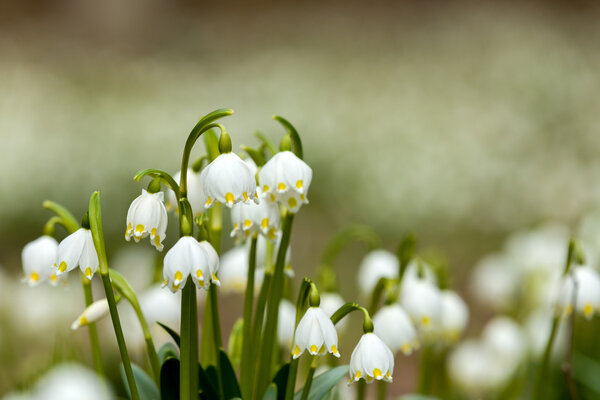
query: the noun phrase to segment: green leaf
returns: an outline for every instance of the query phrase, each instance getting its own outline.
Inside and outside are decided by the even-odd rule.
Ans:
[[[581,384],[598,394],[600,394],[600,381],[597,379],[600,375],[600,363],[597,361],[592,359],[581,353],[578,352],[574,354],[573,366],[572,370],[574,379]]]
[[[278,371],[273,379],[273,383],[277,384],[277,399],[282,400],[285,398],[286,386],[288,379],[290,368],[290,363],[288,362],[281,367]]]
[[[198,379],[200,391],[202,392],[201,397],[204,400],[218,399],[218,389],[213,384],[217,382],[217,372],[214,366],[209,366],[205,371],[199,363],[198,368],[199,379]]]
[[[328,394],[344,375],[348,373],[349,366],[347,365],[336,367],[318,376],[313,380],[309,395],[307,400],[320,400],[325,399]],[[294,396],[294,400],[298,400],[301,398],[303,389],[300,389]]]
[[[277,400],[278,393],[277,389],[277,385],[274,383],[272,383],[268,388],[264,395],[263,400]]]
[[[174,358],[179,359],[179,352],[177,348],[176,348],[174,344],[169,342],[170,343],[166,343],[159,349],[158,354],[159,363],[162,365],[168,358]]]
[[[180,396],[180,382],[179,378],[180,372],[180,361],[176,358],[167,358],[162,364],[160,375],[160,388],[161,400],[178,400]]]
[[[109,274],[112,284],[130,303],[134,304],[138,304],[137,298],[134,291],[123,275],[118,272],[114,270],[109,268]]]
[[[438,400],[438,398],[436,397],[426,396],[418,394],[408,394],[406,395],[400,396],[398,400]]]
[[[225,399],[229,399],[235,397],[240,397],[241,393],[235,372],[227,355],[223,349],[220,349],[219,353],[220,361],[221,372],[223,384],[223,395]]]
[[[155,400],[160,400],[159,391],[151,377],[142,369],[132,362],[131,365],[135,381],[139,394],[142,399]],[[120,367],[121,377],[123,381],[128,397],[131,398],[129,387],[125,373],[123,365],[121,363]]]
[[[230,356],[231,363],[235,370],[239,366],[241,358],[242,351],[243,331],[243,318],[238,318],[232,329],[229,337],[228,346],[228,352]]]
[[[159,322],[155,322],[164,329],[173,339],[176,343],[179,348],[180,346],[180,335],[172,329],[169,327]]]

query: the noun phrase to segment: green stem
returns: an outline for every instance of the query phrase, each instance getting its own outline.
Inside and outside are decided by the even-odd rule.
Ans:
[[[387,391],[387,386],[389,385],[385,382],[379,381],[377,384],[377,400],[385,400]]]
[[[254,278],[256,266],[256,257],[257,237],[252,237],[249,255],[249,260],[247,276],[247,282],[244,301],[243,328],[242,350],[240,374],[242,383],[242,393],[244,398],[250,398],[252,389],[251,386],[252,356],[252,317],[254,294]]]
[[[357,394],[356,399],[359,400],[363,400],[365,399],[366,389],[366,382],[362,380],[361,380],[357,382],[356,386]]]
[[[104,372],[103,367],[101,351],[99,342],[99,338],[97,328],[95,323],[88,324],[88,329],[93,360],[94,369],[99,376],[104,376]],[[81,278],[83,289],[86,307],[89,307],[93,302],[93,296],[92,294],[91,281],[81,273]]]
[[[179,186],[173,178],[169,174],[164,171],[157,169],[146,169],[138,171],[134,177],[134,181],[135,180],[139,182],[143,176],[149,175],[154,178],[158,178],[176,194],[176,200],[180,198]]]
[[[305,384],[302,391],[301,400],[307,400],[310,393],[310,391],[312,384],[314,373],[316,368],[316,364],[315,362],[316,356],[312,356],[312,358],[310,368],[308,372]]]
[[[260,359],[257,371],[257,382],[254,394],[255,399],[259,398],[266,390],[271,378],[271,368],[273,345],[277,329],[279,303],[283,295],[285,255],[290,241],[291,230],[293,223],[294,214],[290,213],[283,219],[282,230],[282,235],[277,254],[274,274],[271,282],[267,304],[267,314],[263,336],[259,348]]]
[[[99,271],[102,278],[111,317],[121,357],[128,383],[132,399],[139,400],[139,396],[125,342],[118,312],[116,307],[116,303],[109,275],[109,271],[106,254],[101,218],[100,197],[100,193],[97,191],[91,195],[88,212],[89,216],[90,228],[92,235],[95,248],[97,252],[99,263]]]
[[[73,215],[64,207],[57,203],[52,201],[47,200],[43,202],[43,207],[49,210],[54,212],[61,220],[62,224],[68,232],[72,233],[79,229],[80,227],[78,222]]]
[[[431,360],[432,350],[430,346],[426,345],[422,349],[422,351],[419,369],[419,374],[417,387],[417,391],[419,394],[428,395],[430,387]]]
[[[181,334],[180,355],[181,370],[180,371],[180,400],[196,400],[198,395],[198,364],[197,360],[198,348],[198,330],[197,315],[196,288],[191,277],[189,275],[187,281],[182,291],[181,308],[181,325],[180,330]]]

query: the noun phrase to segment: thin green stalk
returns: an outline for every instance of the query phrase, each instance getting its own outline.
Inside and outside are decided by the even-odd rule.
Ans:
[[[101,351],[99,342],[99,338],[96,325],[95,323],[88,324],[88,329],[93,360],[94,369],[99,376],[104,376],[104,372],[103,367]],[[86,307],[89,307],[93,302],[93,298],[91,285],[91,281],[81,273],[81,278],[83,289]]]
[[[358,400],[363,400],[365,399],[366,389],[366,382],[363,380],[359,380],[356,384],[357,395],[356,398]]]
[[[379,381],[377,384],[377,400],[384,400],[386,399],[387,389],[387,385],[389,385],[385,382]]]
[[[431,361],[432,349],[430,345],[425,345],[422,349],[419,370],[417,393],[425,395],[429,393],[431,377]]]
[[[197,313],[196,288],[191,277],[188,276],[187,281],[182,291],[181,308],[181,326],[180,330],[181,334],[180,355],[181,368],[180,373],[180,400],[196,400],[198,388],[198,364],[197,360],[198,348],[198,332]]]
[[[252,353],[252,318],[254,295],[254,278],[256,266],[256,255],[257,237],[252,237],[249,255],[249,260],[247,276],[247,282],[244,301],[243,328],[242,350],[240,374],[241,378],[242,393],[244,398],[250,398],[251,394],[251,381],[252,361],[251,355]]]
[[[304,387],[303,388],[302,394],[301,396],[301,400],[307,400],[310,393],[310,391],[316,366],[315,359],[316,361],[316,356],[313,356],[311,362],[310,368],[308,372]]]
[[[283,294],[284,282],[284,269],[286,252],[289,244],[294,214],[290,213],[285,218],[282,225],[282,235],[277,254],[275,267],[267,304],[267,314],[264,332],[260,345],[259,355],[261,355],[257,372],[258,376],[256,387],[254,394],[255,399],[260,397],[266,390],[271,378],[271,365],[273,348],[277,327],[279,303]]]
[[[578,400],[579,398],[576,385],[573,376],[573,365],[572,361],[574,344],[575,324],[575,315],[577,308],[576,300],[577,298],[578,283],[571,271],[571,277],[573,281],[572,297],[573,311],[569,317],[568,331],[567,336],[567,354],[562,369],[565,376],[571,400]]]
[[[131,395],[133,400],[139,400],[139,396],[124,338],[113,290],[110,279],[103,234],[101,218],[100,197],[100,193],[97,191],[91,195],[89,206],[89,222],[95,248],[98,256],[99,264],[99,272],[102,278],[111,317],[120,353]]]

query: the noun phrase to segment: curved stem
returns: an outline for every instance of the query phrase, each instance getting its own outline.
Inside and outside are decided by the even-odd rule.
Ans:
[[[43,202],[43,207],[55,213],[61,220],[62,225],[64,226],[66,230],[72,233],[79,229],[79,224],[76,218],[64,207],[57,203],[52,201],[47,200]]]
[[[301,140],[299,135],[297,131],[293,125],[289,121],[282,117],[274,114],[273,119],[279,122],[286,130],[289,134],[293,144],[293,150],[295,154],[298,158],[303,159],[303,148]]]
[[[99,376],[104,376],[104,372],[103,367],[101,351],[99,342],[99,338],[97,328],[95,323],[89,323],[88,326],[88,330],[93,360],[94,369]],[[93,297],[91,285],[91,281],[81,273],[81,280],[83,288],[84,296],[86,307],[89,307],[93,302]]]
[[[369,333],[373,331],[373,323],[370,316],[368,310],[362,307],[355,303],[350,302],[345,304],[336,311],[330,318],[335,325],[342,319],[350,313],[354,311],[361,311],[364,317],[363,322],[363,333]]]
[[[120,352],[132,399],[139,400],[139,396],[127,350],[117,309],[114,294],[110,280],[107,261],[103,234],[101,221],[100,194],[97,190],[92,195],[90,199],[89,210],[89,216],[90,228],[97,253],[99,262],[99,271],[102,278],[111,317]]]
[[[257,238],[255,235],[251,240],[248,269],[247,274],[247,281],[244,302],[242,350],[240,374],[242,383],[242,393],[244,398],[250,398],[251,394],[251,381],[252,361],[251,357],[252,349],[252,317],[254,294],[254,278],[256,266],[256,256]]]
[[[134,181],[135,180],[139,182],[143,177],[148,175],[154,178],[158,178],[175,193],[177,199],[181,198],[180,197],[179,186],[175,180],[171,176],[171,175],[164,171],[157,169],[146,169],[138,171],[134,177]]]

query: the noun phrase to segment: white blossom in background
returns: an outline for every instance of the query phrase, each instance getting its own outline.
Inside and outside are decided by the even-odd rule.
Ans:
[[[402,289],[409,286],[416,280],[421,280],[426,282],[436,287],[438,283],[436,274],[432,267],[427,263],[420,259],[412,259],[408,264],[403,274],[401,283]]]
[[[221,256],[219,270],[219,274],[221,282],[221,291],[224,293],[234,293],[243,294],[246,288],[249,258],[248,249],[246,246],[239,246],[231,249]],[[260,289],[264,275],[264,270],[257,268],[255,271],[255,278],[254,282],[256,292]]]
[[[230,208],[235,204],[239,202],[248,203],[253,200],[257,205],[259,201],[256,191],[256,183],[255,178],[247,164],[237,154],[229,152],[221,154],[214,159],[208,166],[203,169],[200,175],[200,181],[205,201],[204,207],[207,209],[212,207],[216,201],[225,205]]]
[[[208,242],[204,241],[200,243],[194,238],[190,236],[185,236],[180,238],[177,242],[167,253],[164,259],[164,263],[163,274],[164,278],[163,287],[168,286],[171,291],[175,292],[183,288],[187,281],[187,277],[191,276],[197,287],[207,289],[212,284],[221,285],[216,275],[216,269],[218,266],[218,257]]]
[[[496,253],[485,257],[478,262],[475,266],[471,278],[470,289],[476,299],[480,302],[496,311],[507,311],[516,307],[517,296],[521,282],[522,272],[518,268],[517,264],[507,255],[502,253]]]
[[[529,350],[532,356],[536,358],[540,358],[544,351],[550,335],[554,314],[552,310],[548,307],[547,309],[538,309],[529,314],[525,320],[523,326],[526,335]],[[566,339],[567,330],[565,324],[569,320],[562,319],[559,324],[551,354],[555,360],[562,359],[565,352],[567,340]]]
[[[484,328],[481,335],[482,341],[494,352],[496,363],[501,364],[508,370],[515,372],[527,354],[527,338],[522,328],[517,322],[510,318],[503,316],[498,316],[489,321]]]
[[[257,241],[256,256],[256,260],[257,270],[262,269],[267,267],[266,262],[266,258],[267,244],[268,240],[262,236],[258,236]],[[290,278],[294,278],[295,274],[291,264],[291,245],[289,245],[286,252],[284,268],[284,273]],[[275,265],[277,253],[278,251],[281,239],[281,235],[279,235],[273,249],[272,259],[271,262],[273,266]],[[246,243],[248,250],[250,246],[250,242]]]
[[[204,212],[204,206],[206,199],[203,193],[202,186],[200,182],[200,174],[194,172],[191,168],[187,170],[187,198],[192,208],[193,215],[197,216]],[[178,212],[178,206],[175,193],[170,189],[166,189],[166,199],[165,206],[168,211],[174,211]],[[178,171],[172,176],[176,183],[180,184],[181,171]]]
[[[83,312],[71,325],[71,329],[74,330],[78,329],[79,327],[88,325],[88,324],[96,322],[108,315],[109,311],[109,307],[106,298],[99,300],[95,301],[83,311]]]
[[[394,366],[394,359],[392,351],[388,347],[376,334],[372,333],[363,334],[353,351],[350,360],[349,370],[350,376],[350,382],[355,382],[363,378],[368,384],[376,380],[383,380],[387,382],[392,382],[392,378]]]
[[[445,340],[450,343],[453,343],[459,340],[467,325],[469,318],[469,311],[467,306],[463,299],[455,292],[450,290],[442,290],[441,295],[442,312],[441,319],[441,332]]]
[[[416,330],[407,312],[398,304],[386,305],[379,309],[373,318],[374,329],[374,333],[391,349],[394,354],[401,350],[404,355],[410,355],[415,350],[419,348],[420,344]]]
[[[398,277],[399,269],[399,263],[396,255],[388,251],[382,249],[378,249],[370,252],[364,257],[359,267],[359,270],[357,278],[357,283],[361,293],[364,295],[369,295],[373,290],[380,279],[384,277],[393,279]]]
[[[338,339],[337,332],[333,323],[327,314],[320,307],[309,307],[296,328],[292,353],[294,359],[299,358],[305,349],[312,355],[322,355],[328,352],[339,358],[340,356],[338,349]]]
[[[127,226],[125,236],[125,238],[128,242],[133,237],[136,242],[150,235],[150,240],[152,244],[157,250],[162,251],[163,247],[162,242],[165,239],[168,219],[167,211],[163,203],[164,197],[163,192],[151,193],[142,188],[142,194],[133,200],[128,210],[126,222]]]
[[[293,344],[295,324],[296,322],[296,308],[289,300],[282,299],[279,305],[278,313],[277,336],[279,346],[286,349],[290,349]]]
[[[276,201],[288,208],[289,212],[296,213],[302,205],[308,203],[307,194],[312,178],[312,170],[305,162],[300,159],[291,151],[284,151],[276,154],[263,166],[259,173],[259,183],[263,193],[263,199],[272,202]]]
[[[25,245],[21,253],[23,272],[24,276],[22,281],[27,283],[31,286],[35,286],[45,281],[49,282],[53,285],[57,285],[58,279],[56,273],[56,265],[58,249],[58,242],[52,237],[44,235]]]
[[[559,304],[561,313],[566,316],[570,315],[574,310],[583,315],[586,319],[590,320],[600,308],[600,276],[597,271],[588,266],[574,266],[571,271],[570,274],[563,278],[559,294]],[[576,285],[575,304],[573,301],[573,291]]]
[[[330,317],[341,307],[346,303],[342,297],[338,293],[332,292],[325,292],[320,294],[320,308]],[[344,331],[348,324],[348,319],[344,318],[338,322],[335,326],[338,331]]]
[[[440,291],[437,287],[424,280],[415,279],[410,285],[405,287],[401,293],[401,305],[411,317],[413,322],[418,329],[422,333],[426,332],[431,333],[437,330],[440,326],[442,311],[442,301]]]
[[[33,391],[34,395],[33,398],[37,400],[108,400],[113,398],[113,394],[111,389],[106,382],[99,377],[92,371],[80,365],[68,363],[56,365],[37,382]]]
[[[280,211],[277,204],[265,201],[261,201],[259,204],[249,203],[248,204],[242,203],[235,204],[232,208],[231,212],[231,216],[233,228],[231,234],[232,238],[234,236],[244,239],[255,233],[260,234],[271,240],[277,239],[280,231]],[[257,187],[257,192],[260,197],[261,189]]]
[[[91,279],[93,275],[98,268],[99,262],[96,250],[93,241],[92,235],[90,229],[81,228],[62,240],[58,246],[57,265],[57,276],[74,269],[78,266],[87,278]]]

